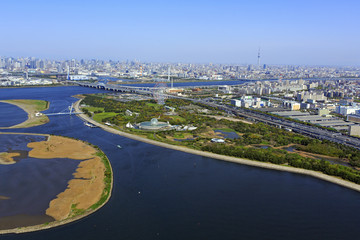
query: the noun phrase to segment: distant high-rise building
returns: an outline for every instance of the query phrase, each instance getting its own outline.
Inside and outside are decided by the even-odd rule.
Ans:
[[[258,67],[260,70],[260,47],[258,50]]]
[[[71,68],[75,68],[76,64],[76,63],[75,59],[72,59],[70,65]]]
[[[43,69],[45,65],[44,61],[41,60],[39,63],[39,68]]]
[[[70,80],[70,66],[68,66],[67,76],[67,80]]]
[[[29,68],[34,69],[36,69],[36,60],[31,60],[29,63]]]

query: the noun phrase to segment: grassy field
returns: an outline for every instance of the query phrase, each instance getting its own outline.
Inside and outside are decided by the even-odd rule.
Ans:
[[[103,119],[110,117],[116,116],[118,114],[113,112],[112,112],[109,112],[105,113],[100,113],[94,114],[93,119],[96,121],[101,123]]]
[[[213,130],[218,130],[224,132],[236,132],[236,131],[230,128],[216,128]]]
[[[28,115],[28,119],[22,123],[19,124],[8,128],[26,128],[41,125],[46,123],[50,121],[49,120],[48,117],[44,114],[40,116],[35,116],[36,113],[42,111],[47,110],[49,106],[49,102],[42,100],[20,100],[16,99],[18,100],[6,100],[2,101],[4,102],[15,105],[21,108],[25,111],[26,111]]]
[[[153,107],[157,110],[161,107],[160,106],[159,104],[151,103],[146,103],[146,105]]]
[[[38,112],[46,110],[48,107],[48,102],[43,100],[8,100],[5,102],[16,104],[20,104],[31,107],[32,109],[33,110],[38,111]]]
[[[90,112],[100,111],[104,111],[104,108],[100,107],[84,107],[84,109],[86,109]]]
[[[171,118],[176,121],[181,122],[185,122],[185,119],[184,118],[180,116],[175,115],[173,116],[169,116],[167,117]]]

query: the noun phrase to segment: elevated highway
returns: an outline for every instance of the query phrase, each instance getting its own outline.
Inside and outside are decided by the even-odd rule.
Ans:
[[[195,99],[183,97],[167,94],[166,97],[171,98],[175,98],[187,100],[204,104],[227,112],[254,122],[262,122],[274,126],[287,129],[307,136],[321,140],[328,140],[337,143],[356,148],[360,150],[360,139],[337,132],[334,132],[316,127],[283,119],[273,116],[268,115],[264,113],[257,112],[249,109],[238,108],[226,105],[217,104],[212,102],[205,101],[200,99]],[[110,84],[78,82],[73,82],[80,86],[89,87],[108,90],[112,91],[151,95],[156,88],[152,87],[139,87],[120,85]],[[197,86],[191,86],[193,88]],[[204,87],[210,87],[209,85]]]

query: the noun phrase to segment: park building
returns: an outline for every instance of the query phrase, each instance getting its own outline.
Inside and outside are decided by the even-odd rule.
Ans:
[[[162,130],[168,130],[172,128],[170,124],[165,122],[159,122],[158,119],[154,118],[150,120],[152,121],[148,121],[140,123],[138,127],[143,130]]]

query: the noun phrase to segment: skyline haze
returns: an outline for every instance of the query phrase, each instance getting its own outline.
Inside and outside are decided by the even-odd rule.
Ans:
[[[141,0],[136,2],[110,1],[75,1],[52,1],[36,0],[31,2],[25,1],[8,2],[3,3],[3,20],[0,26],[3,36],[0,40],[0,56],[26,56],[55,59],[89,58],[120,60],[135,59],[148,62],[176,62],[257,64],[258,49],[261,48],[261,64],[308,65],[360,65],[360,48],[358,41],[360,34],[356,29],[360,19],[356,10],[360,8],[360,3],[356,1],[279,1],[254,1],[250,3],[245,1],[184,1],[180,2],[156,1],[149,2]]]

